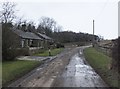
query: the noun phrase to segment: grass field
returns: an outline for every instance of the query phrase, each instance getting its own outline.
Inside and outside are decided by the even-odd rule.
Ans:
[[[103,79],[109,86],[114,87],[118,87],[118,83],[117,72],[113,70],[110,70],[109,67],[110,64],[112,59],[109,57],[100,52],[96,51],[96,49],[92,48],[86,48],[84,51],[84,53],[85,57],[88,62],[96,71]]]
[[[63,48],[55,48],[57,49],[52,49],[51,52],[51,56],[54,56],[58,54],[62,51],[63,51]],[[34,54],[37,56],[49,56],[49,51],[48,50],[44,51],[45,52]]]
[[[2,65],[2,81],[3,85],[5,85],[11,81],[16,79],[22,76],[34,68],[40,64],[40,62],[36,61],[6,61],[8,62],[3,62]]]

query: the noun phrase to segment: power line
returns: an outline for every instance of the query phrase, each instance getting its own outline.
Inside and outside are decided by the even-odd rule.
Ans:
[[[107,0],[104,5],[101,11],[96,15],[94,19],[97,20],[95,19],[99,17],[97,16],[100,16],[102,12],[103,12],[107,5],[109,1],[110,0]],[[90,23],[86,22],[86,26],[88,26],[88,24]],[[82,25],[82,27],[83,27],[83,26]]]
[[[109,3],[114,0],[107,0],[102,9],[98,15],[96,15],[95,19],[97,19],[102,13],[105,9],[108,3]],[[118,3],[120,0],[117,0],[113,2],[113,4],[112,8],[116,6],[117,4],[118,6]]]
[[[106,7],[108,3],[110,0],[107,0],[104,5],[100,12],[96,15],[94,19],[95,19],[99,18],[97,17],[100,16]]]
[[[92,19],[95,19],[95,20],[98,19],[98,17],[100,17],[101,14],[102,14],[102,12],[105,10],[106,7],[111,0],[106,0],[105,4],[104,5],[99,13],[95,16],[95,18]],[[114,5],[113,7],[114,7],[118,1],[115,1],[113,5]],[[86,22],[86,26],[88,26],[89,22]],[[84,27],[82,26],[82,27]],[[115,4],[115,5],[114,5]]]

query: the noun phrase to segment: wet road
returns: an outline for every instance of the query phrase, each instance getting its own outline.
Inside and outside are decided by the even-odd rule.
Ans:
[[[47,61],[41,66],[40,66],[24,76],[11,84],[7,87],[90,87],[94,88],[103,87],[107,87],[107,86],[104,82],[100,77],[86,61],[83,54],[83,49],[89,46],[82,46],[84,47],[69,48],[67,49],[52,60]],[[36,59],[39,60],[41,59]]]
[[[26,74],[22,77],[18,79],[17,80],[12,82],[8,85],[6,86],[9,87],[51,87],[51,86],[53,82],[59,74],[62,74],[60,73],[64,71],[63,70],[68,63],[69,63],[69,59],[71,58],[74,53],[76,53],[78,48],[65,48],[64,51],[54,57],[48,58],[46,59],[45,57],[45,59],[41,57],[32,56],[20,57],[20,61],[21,59],[24,60],[34,60],[39,61],[43,60],[42,64],[36,68],[32,70],[32,71],[27,74]]]
[[[83,48],[80,48],[80,51],[74,55],[72,57],[69,63],[66,68],[66,69],[61,76],[58,77],[54,84],[54,86],[58,87],[62,86],[63,87],[95,87],[93,88],[100,87],[107,87],[107,86],[101,78],[93,69],[86,61],[83,54]]]

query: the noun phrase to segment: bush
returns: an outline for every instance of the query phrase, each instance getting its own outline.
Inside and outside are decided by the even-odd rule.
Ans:
[[[3,61],[8,60],[8,61],[15,60],[16,57],[18,56],[27,55],[25,56],[29,55],[29,49],[25,48],[22,48],[18,49],[8,49],[6,52],[6,57],[3,57]]]
[[[56,46],[56,48],[64,48],[64,45],[60,43],[57,43]]]
[[[120,55],[120,36],[118,39],[114,40],[113,41],[114,47],[113,45],[112,52],[112,56],[113,60],[112,61],[112,65],[113,69],[118,70],[118,71],[120,75],[120,69],[119,71],[120,67],[120,58],[119,60],[120,56],[119,53]]]

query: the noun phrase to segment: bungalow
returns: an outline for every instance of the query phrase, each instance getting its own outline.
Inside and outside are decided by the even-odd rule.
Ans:
[[[12,28],[9,32],[8,38],[9,40],[10,45],[9,48],[10,46],[9,51],[10,53],[13,49],[15,54],[15,55],[19,56],[20,55],[31,55],[35,53],[39,52],[39,51],[42,47],[41,42],[42,44],[43,39],[38,36],[35,34],[31,32],[25,32],[21,30],[15,29]]]
[[[52,38],[49,37],[44,34],[38,33],[37,33],[39,36],[45,40],[52,41]]]
[[[21,30],[17,29],[13,28],[15,29],[12,28],[9,32],[11,34],[7,37],[10,37],[8,38],[10,41],[10,46],[9,51],[11,52],[13,49],[16,54],[14,54],[18,56],[21,55],[31,55],[40,51],[42,47],[43,48],[44,48],[46,49],[51,46],[52,43],[53,45],[53,39],[49,37],[44,34],[39,33],[25,32]]]
[[[33,33],[30,32],[25,32],[21,30],[12,30],[13,32],[15,32],[13,33],[14,34],[14,36],[16,39],[15,40],[16,41],[13,46],[18,48],[23,48],[23,47],[40,47],[41,46],[40,44],[42,40],[42,38],[39,37]],[[15,34],[14,33],[15,33]]]
[[[51,47],[49,46],[54,43],[53,39],[49,37],[44,34],[38,33],[36,33],[39,37],[43,39],[42,46],[45,48]]]

